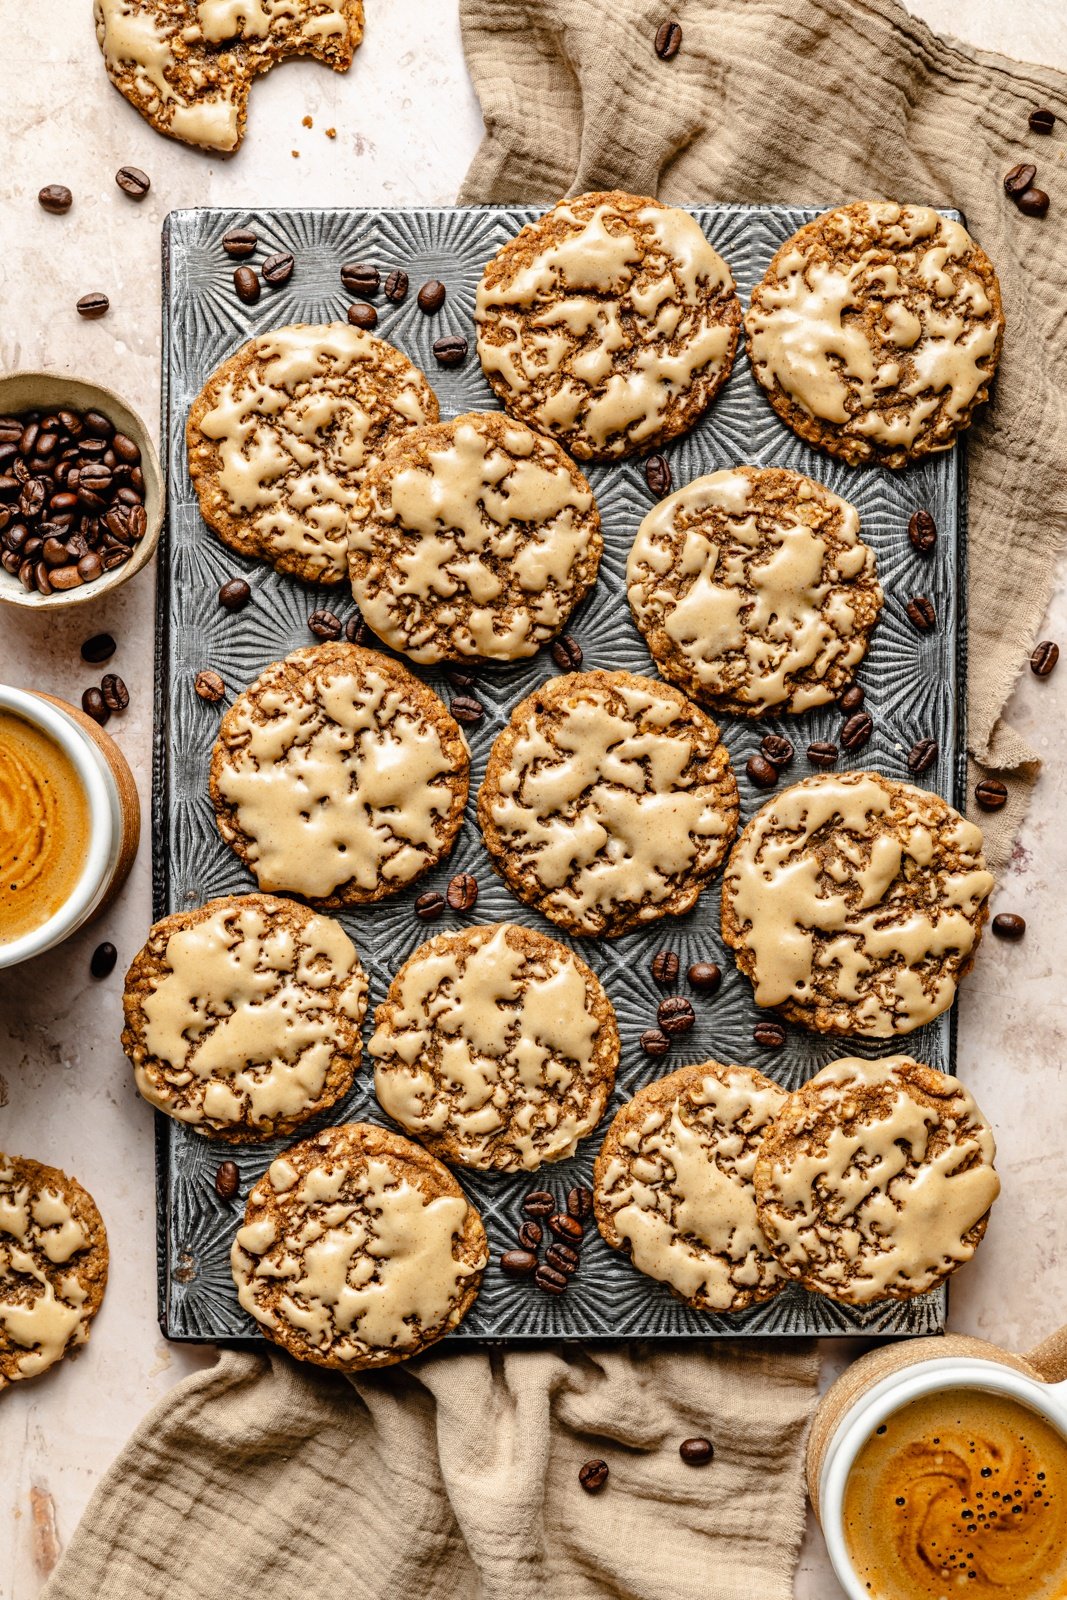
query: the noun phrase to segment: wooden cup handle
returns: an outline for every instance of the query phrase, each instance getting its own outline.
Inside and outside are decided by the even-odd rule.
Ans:
[[[1067,1326],[1063,1326],[1033,1349],[1027,1352],[1024,1358],[1028,1364],[1035,1368],[1046,1382],[1056,1383],[1067,1381]]]

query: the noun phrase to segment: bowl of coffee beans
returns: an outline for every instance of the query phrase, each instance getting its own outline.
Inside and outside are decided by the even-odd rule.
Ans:
[[[0,378],[0,602],[34,608],[62,608],[88,603],[123,583],[148,563],[157,547],[164,508],[164,486],[158,455],[145,423],[115,392],[89,381],[54,373],[18,372]]]

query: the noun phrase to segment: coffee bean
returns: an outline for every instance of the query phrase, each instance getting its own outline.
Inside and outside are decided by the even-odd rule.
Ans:
[[[569,1280],[567,1276],[551,1266],[545,1264],[538,1267],[534,1275],[534,1281],[538,1288],[544,1292],[554,1295],[559,1295],[565,1292],[568,1286]]]
[[[151,185],[149,176],[142,170],[134,166],[124,165],[119,168],[115,175],[115,180],[119,188],[129,197],[136,200],[142,200],[148,193]]]
[[[994,934],[1001,938],[1009,940],[1019,940],[1024,936],[1026,929],[1025,919],[1020,915],[1012,913],[999,913],[992,920],[991,927]]]
[[[602,1490],[608,1479],[609,1471],[607,1463],[601,1459],[593,1459],[587,1461],[580,1467],[578,1476],[581,1487],[588,1493],[593,1494]]]
[[[1055,114],[1048,108],[1040,107],[1031,111],[1028,120],[1029,127],[1032,132],[1042,135],[1048,135],[1052,133],[1056,119]]]
[[[719,966],[713,962],[699,962],[691,965],[687,973],[688,981],[694,989],[710,994],[717,992],[721,985],[722,975]]]
[[[519,1244],[526,1250],[536,1250],[540,1245],[543,1238],[543,1230],[537,1222],[527,1221],[520,1226],[518,1233]]]
[[[65,214],[71,207],[73,199],[72,192],[65,185],[51,184],[41,188],[38,195],[39,205],[48,212],[54,214]]]
[[[101,684],[101,691],[105,703],[111,712],[122,712],[129,706],[129,692],[122,678],[113,673],[104,675]]]
[[[577,1271],[580,1264],[580,1254],[571,1246],[560,1242],[549,1246],[545,1253],[545,1260],[547,1265],[568,1277],[572,1276]]]
[[[484,717],[484,706],[474,697],[461,695],[451,699],[449,707],[452,715],[459,724],[466,726],[476,725]]]
[[[377,325],[378,319],[378,313],[374,306],[365,301],[359,301],[349,306],[347,316],[350,324],[365,331],[369,331]]]
[[[1030,657],[1030,663],[1031,671],[1037,676],[1043,678],[1048,677],[1056,667],[1059,657],[1059,649],[1056,643],[1052,641],[1042,641],[1036,645]]]
[[[794,749],[790,739],[774,734],[768,734],[762,739],[760,748],[762,755],[775,767],[780,770],[790,764],[794,755]]]
[[[1016,202],[1019,210],[1026,215],[1037,217],[1042,217],[1046,215],[1050,206],[1050,198],[1047,192],[1032,186],[1025,190],[1018,198]]]
[[[671,492],[672,482],[672,474],[666,458],[659,454],[654,454],[645,461],[645,472],[646,482],[651,493],[661,499]]]
[[[142,538],[147,530],[147,512],[143,506],[131,506],[127,520],[127,527],[129,535],[131,541],[136,543]]]
[[[543,1218],[552,1215],[556,1208],[553,1197],[548,1191],[536,1190],[528,1193],[522,1203],[522,1210],[531,1217]]]
[[[209,703],[216,703],[222,699],[225,693],[225,684],[220,675],[214,671],[205,669],[198,672],[194,681],[194,689],[198,697]]]
[[[246,580],[239,578],[232,578],[221,585],[218,592],[218,601],[223,608],[232,613],[239,612],[251,601],[251,589]]]
[[[667,1054],[670,1048],[670,1041],[666,1034],[657,1028],[649,1028],[642,1033],[639,1040],[640,1046],[645,1055],[653,1059],[660,1058]]]
[[[417,295],[417,303],[419,310],[428,315],[437,313],[445,302],[447,290],[444,284],[438,280],[432,279],[424,283],[420,288]]]
[[[663,986],[673,985],[677,979],[680,968],[680,960],[678,955],[673,951],[662,950],[654,955],[651,962],[651,973],[655,982]]]
[[[340,639],[343,629],[342,623],[335,613],[326,609],[319,609],[308,616],[308,630],[319,639],[331,641],[335,641]]]
[[[92,292],[82,296],[77,302],[76,307],[79,314],[86,319],[96,319],[105,315],[109,309],[110,302],[107,295],[102,292]]]
[[[393,303],[400,303],[404,301],[409,291],[409,278],[407,273],[401,269],[397,269],[389,273],[385,281],[384,291],[387,299]]]
[[[140,448],[134,440],[122,433],[116,432],[111,442],[112,448],[122,461],[131,465],[139,465],[141,458]]]
[[[450,909],[457,912],[468,912],[475,906],[478,896],[478,883],[471,873],[459,873],[451,879],[446,890],[446,900]]]
[[[263,262],[260,271],[263,280],[273,287],[279,287],[288,282],[292,276],[295,268],[295,258],[291,252],[279,252],[272,255]]]
[[[907,770],[913,775],[919,775],[926,771],[935,761],[939,752],[938,743],[933,739],[928,737],[919,739],[910,749],[906,758]]]
[[[807,756],[811,765],[822,768],[831,768],[837,763],[839,753],[837,745],[831,741],[821,740],[810,743],[807,749]]]
[[[447,667],[444,676],[452,688],[463,691],[473,688],[476,682],[475,676],[468,672],[462,671],[454,667]]]
[[[537,1268],[538,1262],[536,1254],[531,1251],[520,1249],[512,1249],[503,1253],[500,1258],[500,1267],[508,1276],[519,1277],[531,1276]]]
[[[102,726],[110,719],[111,711],[105,701],[101,690],[96,687],[91,687],[83,692],[81,699],[82,708],[85,713]],[[38,575],[38,587],[41,587],[39,573]]]
[[[345,625],[345,637],[348,643],[360,646],[366,646],[371,639],[370,631],[358,614],[348,619]]]
[[[75,566],[69,565],[50,569],[49,578],[53,590],[63,592],[82,586],[83,579]]]
[[[445,897],[437,891],[428,891],[417,897],[414,903],[415,914],[420,920],[427,921],[437,920],[443,914],[446,904]]]
[[[679,1447],[679,1453],[683,1461],[688,1465],[695,1466],[707,1464],[714,1458],[714,1447],[711,1441],[705,1437],[693,1437],[682,1442]]]
[[[584,1230],[582,1224],[578,1219],[565,1212],[561,1212],[551,1215],[548,1219],[548,1226],[552,1233],[558,1238],[566,1242],[573,1242],[582,1240]]]
[[[670,60],[677,54],[682,42],[682,29],[676,20],[672,18],[662,22],[656,32],[654,44],[656,54],[662,60]]]
[[[117,649],[116,641],[109,633],[103,632],[92,636],[82,644],[80,653],[83,660],[93,664],[100,664],[110,659]]]
[[[1001,780],[994,778],[987,778],[979,781],[974,790],[975,798],[981,809],[992,812],[1003,808],[1007,802],[1008,794],[1007,788]]]
[[[1036,166],[1031,163],[1020,163],[1010,169],[1005,176],[1003,182],[1004,189],[1009,196],[1016,200],[1031,187],[1037,172]]]
[[[580,670],[583,660],[583,651],[577,640],[571,634],[565,634],[553,642],[551,652],[554,662],[562,671],[573,672]]]
[[[657,1019],[660,1027],[665,1034],[672,1037],[689,1031],[695,1024],[695,1013],[691,1002],[683,996],[672,996],[661,1001],[657,1010]]]
[[[863,687],[858,684],[850,684],[838,698],[838,707],[847,715],[851,715],[860,709],[864,703],[865,693]]]
[[[566,1202],[567,1214],[580,1222],[586,1222],[593,1214],[593,1193],[587,1186],[578,1185],[571,1188],[568,1192]]]
[[[105,496],[112,487],[112,470],[101,461],[87,463],[80,470],[78,482],[78,498],[84,502],[89,494],[99,499]],[[43,484],[43,480],[33,480],[34,483]]]
[[[920,509],[913,513],[908,523],[908,535],[913,548],[920,553],[927,554],[933,550],[937,540],[937,528],[933,516],[928,510]]]
[[[756,1044],[766,1049],[778,1049],[784,1046],[786,1039],[785,1031],[780,1024],[770,1021],[761,1021],[756,1024],[753,1030],[753,1038]]]
[[[347,263],[342,266],[340,274],[342,285],[350,294],[360,296],[374,295],[378,290],[380,285],[380,272],[376,267],[363,263]]]
[[[118,954],[116,947],[111,943],[106,941],[98,945],[91,956],[90,965],[90,971],[93,978],[101,980],[109,976],[116,966]]]
[[[761,754],[753,754],[746,763],[746,772],[749,779],[755,786],[766,789],[774,786],[778,779],[778,769]]]
[[[237,229],[229,232],[222,238],[222,245],[225,252],[232,258],[246,258],[254,254],[258,246],[258,236],[253,232],[246,229]]]
[[[77,571],[83,582],[91,582],[100,576],[103,570],[103,564],[101,558],[94,552],[88,552],[77,561]]]
[[[858,751],[867,745],[873,733],[873,720],[867,712],[859,712],[847,720],[843,726],[839,736],[842,747],[849,752]]]
[[[231,1200],[237,1195],[239,1187],[239,1171],[235,1162],[231,1160],[227,1160],[220,1163],[215,1173],[214,1186],[219,1197],[224,1200]]]
[[[908,602],[905,608],[907,617],[919,632],[930,632],[936,624],[936,614],[934,606],[928,597],[920,595],[913,598]]]
[[[451,368],[460,365],[466,357],[468,350],[468,342],[466,338],[460,335],[449,335],[436,340],[432,347],[433,354],[438,363],[442,366]]]
[[[253,268],[246,266],[236,268],[233,274],[233,279],[235,290],[240,300],[246,304],[252,305],[259,301],[261,290],[261,286],[259,277]]]

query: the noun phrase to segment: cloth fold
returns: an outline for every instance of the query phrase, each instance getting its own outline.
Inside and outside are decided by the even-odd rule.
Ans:
[[[672,0],[460,0],[464,45],[486,124],[486,136],[460,195],[467,202],[550,204],[564,193],[618,187],[677,203],[799,203],[828,206],[853,198],[892,198],[958,207],[999,270],[1008,321],[996,392],[970,433],[969,652],[968,734],[972,785],[982,770],[1005,778],[1010,802],[1001,813],[981,817],[993,870],[1005,865],[1038,768],[1036,753],[1003,720],[1003,711],[1047,608],[1067,530],[1067,369],[1061,351],[1067,310],[1067,194],[1058,192],[1067,127],[1067,74],[980,51],[938,36],[893,0]],[[1022,159],[1035,161],[1054,198],[1045,220],[1023,217],[1002,190],[1003,174]],[[670,12],[680,21],[684,38],[678,55],[663,63],[653,53],[655,30]],[[1045,104],[1059,119],[1051,139],[1029,133],[1028,113]]]

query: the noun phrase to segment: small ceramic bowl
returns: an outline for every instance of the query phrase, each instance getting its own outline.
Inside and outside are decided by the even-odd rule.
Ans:
[[[83,606],[115,590],[148,564],[156,550],[163,518],[165,495],[163,477],[158,454],[145,422],[112,390],[87,380],[58,373],[23,371],[0,377],[0,416],[36,410],[49,411],[63,407],[79,411],[99,410],[140,447],[148,529],[127,562],[80,587],[47,595],[27,591],[17,577],[0,567],[0,603],[44,611]]]

